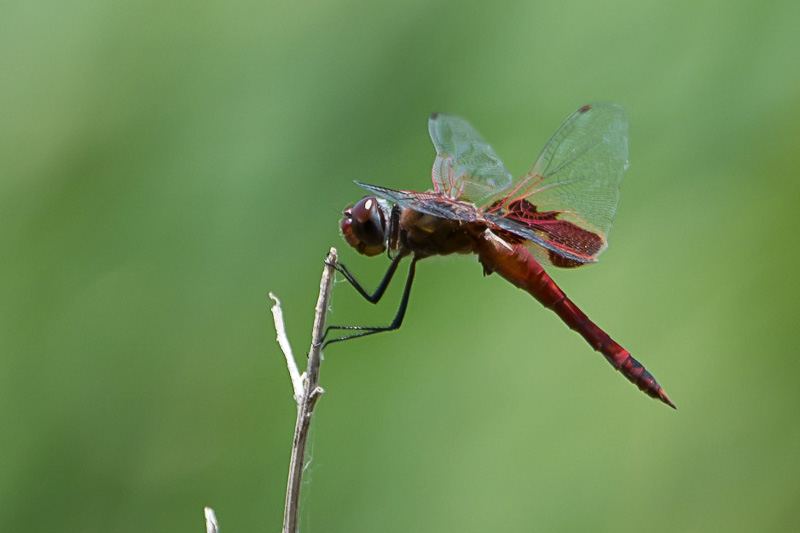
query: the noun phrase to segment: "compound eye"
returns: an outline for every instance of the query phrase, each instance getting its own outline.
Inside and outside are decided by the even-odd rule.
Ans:
[[[381,253],[385,250],[386,240],[386,223],[383,212],[376,198],[369,195],[361,200],[352,207],[345,209],[343,213],[344,216],[340,224],[341,231],[348,243],[353,246],[361,253],[367,255],[376,255]]]
[[[367,223],[377,209],[377,200],[373,197],[365,197],[354,205],[350,210],[352,214],[352,217],[360,223]]]
[[[365,197],[354,206],[352,216],[357,235],[362,242],[368,246],[372,246],[381,245],[385,239],[385,223],[383,218],[383,214],[375,197]]]

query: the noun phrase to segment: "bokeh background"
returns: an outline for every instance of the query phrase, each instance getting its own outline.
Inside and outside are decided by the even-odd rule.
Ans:
[[[4,3],[0,20],[0,344],[0,531],[203,531],[203,505],[215,507],[224,532],[279,530],[295,411],[285,364],[274,338],[268,291],[281,297],[293,347],[301,360],[307,349],[323,256],[332,245],[369,287],[377,283],[388,262],[356,256],[337,235],[340,210],[363,195],[353,179],[399,188],[426,189],[433,156],[425,121],[433,110],[465,116],[490,141],[515,175],[525,172],[562,119],[585,102],[614,100],[630,112],[631,159],[609,250],[598,265],[553,275],[575,302],[650,368],[679,407],[677,413],[638,392],[551,313],[498,277],[483,278],[474,257],[423,261],[402,331],[329,347],[322,369],[323,397],[316,412],[302,508],[303,531],[785,531],[795,528],[800,495],[800,411],[798,407],[798,202],[800,198],[800,3],[795,1],[561,2],[398,2],[342,1],[120,2],[79,0]],[[401,283],[374,309],[342,282],[334,290],[331,323],[382,324],[393,317]]]

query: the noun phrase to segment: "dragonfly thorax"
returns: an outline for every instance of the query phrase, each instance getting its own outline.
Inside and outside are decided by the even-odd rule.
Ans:
[[[467,254],[476,252],[475,237],[485,230],[485,226],[479,222],[466,222],[461,220],[442,218],[408,208],[403,211],[399,222],[401,247],[412,251],[416,257],[420,258],[437,255],[462,254]]]

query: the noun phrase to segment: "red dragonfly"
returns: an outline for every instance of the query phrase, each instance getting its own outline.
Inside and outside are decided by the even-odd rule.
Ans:
[[[405,315],[417,261],[430,256],[457,253],[476,253],[486,276],[495,272],[517,287],[523,289],[556,314],[608,360],[610,364],[646,394],[676,408],[651,374],[626,350],[586,316],[565,294],[545,271],[541,264],[570,269],[594,262],[607,247],[607,239],[619,201],[619,184],[628,164],[628,122],[624,109],[615,104],[593,104],[580,107],[558,128],[529,172],[515,181],[494,151],[465,119],[436,113],[429,118],[429,132],[437,153],[432,170],[433,192],[397,190],[356,182],[372,194],[344,210],[340,226],[344,239],[360,253],[371,257],[387,251],[392,262],[376,290],[369,294],[342,263],[335,266],[363,297],[374,304],[380,300],[403,258],[412,256],[408,276],[398,312],[390,325],[381,327],[332,326],[328,329],[358,331],[325,344],[399,328]]]

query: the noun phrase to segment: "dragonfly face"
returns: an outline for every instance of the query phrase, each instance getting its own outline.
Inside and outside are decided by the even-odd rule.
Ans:
[[[390,249],[395,252],[391,266],[373,295],[364,290],[342,264],[340,270],[361,295],[374,304],[380,299],[402,258],[413,257],[399,310],[391,326],[375,328],[336,326],[332,328],[361,331],[330,342],[399,328],[404,316],[417,261],[425,257],[455,253],[476,253],[486,275],[496,273],[525,291],[555,313],[642,391],[674,407],[656,380],[644,367],[583,313],[554,282],[541,265],[571,269],[595,262],[605,248],[619,200],[619,184],[628,164],[628,125],[625,110],[614,104],[593,104],[580,107],[560,126],[529,171],[517,180],[507,171],[499,157],[470,124],[458,117],[436,114],[429,118],[429,132],[437,153],[432,170],[433,190],[428,192],[397,190],[356,182],[374,196],[367,196],[345,211],[339,227],[346,241],[360,253],[371,257]]]
[[[373,256],[381,254],[386,250],[388,238],[388,214],[384,205],[374,196],[367,196],[351,207],[346,208],[343,212],[343,217],[340,222],[340,230],[346,241],[360,253],[367,256]]]

